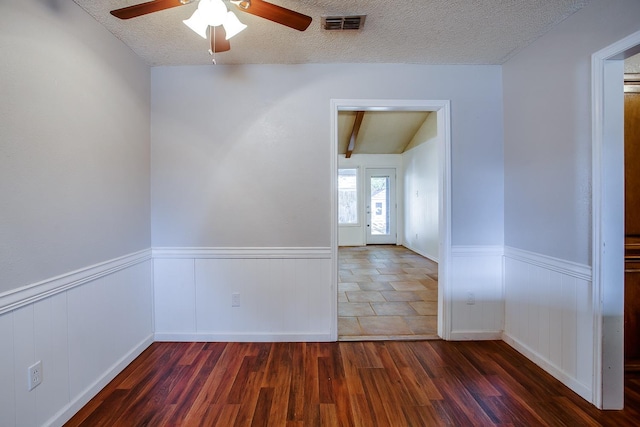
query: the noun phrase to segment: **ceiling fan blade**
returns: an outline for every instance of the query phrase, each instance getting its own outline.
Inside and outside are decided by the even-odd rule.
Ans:
[[[126,7],[120,9],[112,10],[110,13],[114,16],[121,19],[128,19],[163,10],[190,3],[194,0],[153,0],[147,2]]]
[[[214,27],[209,27],[211,32],[210,41],[211,39],[211,49],[212,53],[218,53],[228,51],[230,50],[230,42],[226,38],[226,33],[222,25]]]
[[[234,1],[230,1],[241,11],[257,16],[261,17],[300,31],[306,30],[312,21],[311,17],[277,5],[260,0],[242,1]]]

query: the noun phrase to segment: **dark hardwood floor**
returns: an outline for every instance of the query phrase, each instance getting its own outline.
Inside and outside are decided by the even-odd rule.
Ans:
[[[504,343],[497,341],[473,342],[434,341],[396,341],[321,343],[154,343],[69,421],[68,426],[392,426],[433,426],[442,425],[465,426],[638,426],[640,422],[640,374],[627,377],[625,400],[626,408],[622,411],[599,411]]]

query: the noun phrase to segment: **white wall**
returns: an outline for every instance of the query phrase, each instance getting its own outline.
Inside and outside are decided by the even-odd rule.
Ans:
[[[77,6],[35,1],[3,2],[0,20],[2,35],[0,40],[3,56],[1,65],[0,128],[0,189],[2,208],[0,219],[0,269],[3,273],[0,293],[108,259],[147,248],[150,238],[149,217],[149,70],[134,54]]]
[[[336,178],[332,173],[331,99],[424,99],[451,100],[452,128],[452,241],[454,245],[503,245],[502,114],[501,68],[496,66],[443,66],[363,64],[301,65],[269,65],[162,67],[152,68],[152,246],[178,259],[192,257],[193,250],[245,259],[244,269],[260,271],[262,261],[246,255],[256,249],[261,251],[260,257],[278,257],[281,250],[294,254],[308,250],[326,252],[331,244],[331,187]],[[298,321],[307,327],[299,333],[328,335],[336,313],[327,312],[312,321],[302,314]],[[285,290],[296,288],[295,275],[290,273],[281,288],[275,289],[274,299],[264,301],[268,312],[290,300]],[[243,294],[258,295],[273,282],[267,275],[245,284]],[[246,312],[238,320],[244,327],[238,334],[255,332],[258,320]],[[176,288],[190,283],[191,279],[172,274],[167,286]],[[182,310],[178,307],[164,307],[164,313],[156,312],[157,319]],[[231,290],[217,294],[224,305],[230,306]],[[321,275],[331,280],[331,263],[326,263]],[[226,332],[222,323],[207,332],[221,335]],[[337,290],[328,288],[326,298],[335,298]],[[461,330],[475,330],[476,325],[459,325]],[[212,278],[219,289],[224,289],[222,279]],[[499,270],[492,282],[502,286]]]
[[[356,225],[343,225],[338,227],[338,246],[359,246],[366,245],[366,215],[365,211],[366,185],[366,168],[385,168],[396,169],[396,199],[398,207],[396,216],[397,220],[398,240],[397,244],[402,244],[401,231],[403,227],[403,222],[402,213],[404,208],[402,203],[403,185],[403,181],[402,156],[390,154],[383,155],[355,154],[348,159],[343,155],[338,155],[338,163],[339,167],[353,168],[358,168],[358,205],[359,223]]]
[[[593,322],[591,269],[587,266],[508,247],[505,251],[505,295],[506,303],[504,340],[544,368],[587,400],[592,401],[593,360],[592,356],[593,340]]]
[[[152,233],[154,247],[214,247],[237,246],[273,247],[330,246],[330,180],[336,179],[330,175],[330,99],[451,99],[452,125],[453,244],[503,244],[502,157],[502,106],[501,69],[497,66],[444,66],[360,64],[304,65],[271,65],[160,67],[152,69]]]
[[[437,115],[429,114],[409,145],[410,149],[402,154],[402,160],[404,172],[404,233],[403,244],[410,249],[437,262],[439,257],[439,169]]]
[[[292,249],[284,250],[264,249],[185,249],[181,250],[154,250],[154,274],[155,340],[164,341],[329,341],[331,337],[332,311],[331,300],[338,296],[332,289],[330,277],[330,250]],[[231,306],[234,293],[238,296],[238,306]]]
[[[505,208],[505,244],[509,246],[589,265],[591,252],[590,232],[591,196],[590,190],[591,170],[591,77],[590,63],[592,54],[640,28],[638,21],[640,3],[634,0],[594,0],[589,4],[507,62],[503,68],[505,115]]]
[[[150,194],[149,190],[150,90],[148,66],[71,1],[1,1],[0,7],[0,226],[0,426],[30,426],[62,423],[124,365],[150,342],[152,332],[150,242]],[[31,392],[27,392],[27,367],[41,359],[43,366],[43,383]]]
[[[590,273],[591,253],[591,55],[639,29],[640,3],[634,0],[594,0],[586,6],[513,57],[503,66],[505,150],[505,244],[512,251],[520,254],[518,262],[507,261],[505,267],[506,316],[505,329],[511,342],[522,344],[534,359],[583,395],[593,393],[590,374],[576,367],[591,366],[593,351],[587,336],[593,336],[591,302],[592,282],[583,274],[578,281],[570,279],[582,270]],[[536,298],[529,312],[542,317],[544,322],[521,328],[522,298]],[[555,340],[557,331],[562,331],[562,345],[550,348],[555,354],[549,352],[549,342]],[[557,278],[558,268],[563,278]],[[560,360],[572,360],[568,365]],[[549,318],[545,313],[555,313]]]

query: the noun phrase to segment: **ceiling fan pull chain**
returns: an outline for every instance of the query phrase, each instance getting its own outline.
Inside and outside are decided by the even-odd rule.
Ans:
[[[210,26],[209,29],[210,46],[209,52],[212,56],[212,62],[215,66],[216,65],[215,54],[215,32],[214,28]]]

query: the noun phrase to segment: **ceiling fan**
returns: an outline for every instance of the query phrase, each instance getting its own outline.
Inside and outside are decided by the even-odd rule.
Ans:
[[[311,17],[300,13],[262,0],[229,0],[234,5],[238,11],[254,15],[300,31],[306,30],[312,21]],[[192,3],[197,0],[153,0],[146,2],[110,11],[113,16],[122,19],[128,19]],[[211,53],[222,52],[230,50],[230,44],[227,36],[227,32],[220,21],[220,24],[206,25],[203,29],[206,35],[206,29],[210,27]],[[202,31],[196,31],[187,21],[184,22],[206,39]],[[212,0],[198,0],[204,2],[212,3]],[[241,28],[238,32],[246,26],[238,22]]]

